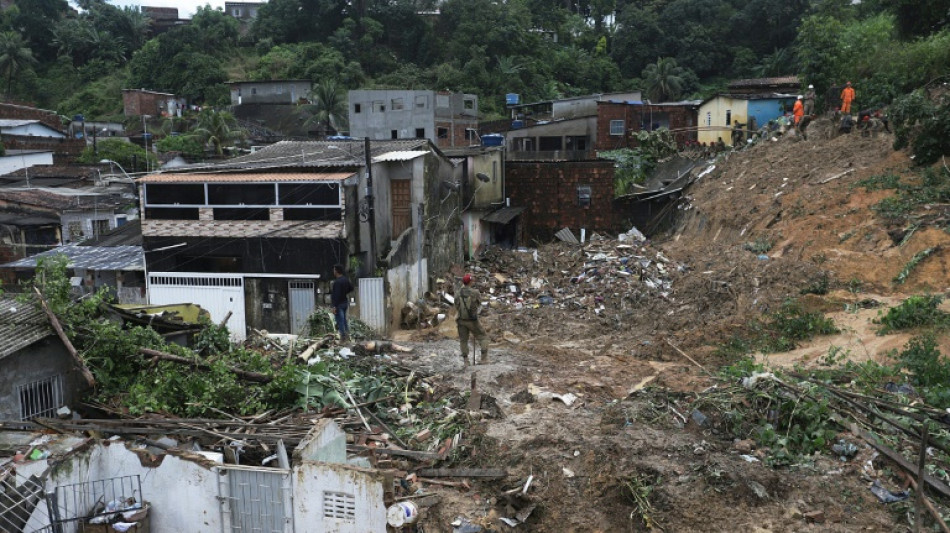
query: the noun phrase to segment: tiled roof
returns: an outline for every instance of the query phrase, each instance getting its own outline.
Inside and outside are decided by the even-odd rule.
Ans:
[[[137,219],[128,222],[96,237],[84,240],[78,246],[109,247],[118,246],[142,246],[141,220]]]
[[[278,172],[248,173],[215,173],[205,172],[203,173],[170,173],[154,174],[142,177],[137,181],[144,183],[218,183],[226,182],[233,183],[260,182],[302,182],[325,181],[342,181],[354,175],[350,172],[323,173],[309,172],[282,173]]]
[[[343,238],[343,221],[273,221],[269,220],[231,221],[169,220],[142,220],[142,233],[144,237],[221,238],[253,238],[258,237],[316,239],[334,239]]]
[[[28,189],[0,188],[0,200],[33,206],[44,207],[59,210],[92,208],[111,209],[116,206],[116,201],[108,195],[103,194],[91,193],[87,190],[63,188],[34,188]]]
[[[211,164],[200,164],[177,168],[173,172],[192,172],[200,170],[274,170],[282,168],[302,168],[361,167],[365,165],[364,140],[338,140],[336,141],[282,141],[262,148],[253,153]],[[413,140],[371,141],[370,155],[375,157],[386,153],[400,151],[431,150],[428,140]]]
[[[34,301],[19,302],[10,297],[0,296],[0,359],[28,346],[54,333],[45,314]]]
[[[40,258],[64,255],[69,258],[69,268],[80,268],[100,271],[104,270],[113,271],[145,271],[145,259],[142,246],[110,246],[104,247],[71,245],[57,247],[47,251],[3,265],[8,268],[36,268],[37,263]]]

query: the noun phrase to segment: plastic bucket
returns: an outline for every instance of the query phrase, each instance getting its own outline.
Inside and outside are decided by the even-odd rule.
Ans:
[[[417,522],[419,515],[418,507],[411,501],[407,501],[394,504],[387,509],[387,521],[390,526],[395,527],[402,527],[406,525],[414,524]]]

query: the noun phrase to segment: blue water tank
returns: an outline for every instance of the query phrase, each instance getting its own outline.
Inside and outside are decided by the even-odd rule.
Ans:
[[[505,95],[506,101],[506,105],[518,105],[520,102],[520,95],[516,93],[508,93]]]
[[[524,121],[522,120],[513,120],[511,123],[511,129],[519,129],[524,127]]]
[[[503,146],[504,142],[504,136],[499,134],[488,134],[481,137],[483,146]]]

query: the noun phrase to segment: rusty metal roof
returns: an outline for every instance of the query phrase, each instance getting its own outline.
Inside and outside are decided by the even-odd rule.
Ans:
[[[316,173],[312,172],[284,173],[278,172],[258,172],[256,173],[170,173],[152,174],[140,178],[137,182],[144,183],[235,183],[260,182],[303,182],[326,181],[341,181],[355,175],[351,172]]]
[[[277,221],[265,220],[229,221],[177,220],[146,220],[142,221],[142,237],[221,238],[254,238],[258,237],[316,239],[337,239],[343,237],[343,221]]]

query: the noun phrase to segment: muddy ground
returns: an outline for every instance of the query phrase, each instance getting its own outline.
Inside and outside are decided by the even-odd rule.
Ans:
[[[780,469],[765,466],[752,447],[696,422],[685,399],[724,384],[711,374],[733,362],[714,353],[717,346],[790,297],[833,318],[842,333],[819,338],[791,352],[759,357],[773,365],[810,364],[837,345],[854,360],[879,359],[906,342],[907,335],[878,336],[873,323],[879,309],[848,305],[869,299],[890,305],[913,293],[946,290],[950,237],[945,230],[922,225],[908,238],[894,239],[894,229],[869,208],[894,191],[865,191],[854,183],[885,172],[914,176],[908,155],[892,151],[890,136],[823,138],[820,123],[809,141],[780,139],[730,154],[689,190],[673,232],[631,247],[612,236],[581,248],[561,243],[540,248],[539,253],[494,251],[465,268],[476,273],[476,284],[493,302],[483,320],[492,339],[489,364],[463,368],[451,318],[436,329],[401,331],[395,339],[413,345],[414,352],[399,359],[467,392],[473,373],[481,393],[490,395],[498,408],[478,416],[459,453],[463,465],[507,468],[505,480],[474,482],[471,491],[427,486],[442,495],[442,503],[424,513],[424,531],[452,531],[451,522],[461,516],[491,532],[513,529],[498,520],[531,503],[537,506],[518,531],[644,531],[650,526],[665,531],[897,531],[906,529],[907,520],[873,498],[861,469],[872,453],[866,447],[850,462],[820,455]],[[605,274],[619,255],[652,259],[652,266],[620,277]],[[938,247],[902,286],[891,280],[919,250]],[[533,476],[525,500],[506,500],[503,493],[524,485]],[[830,287],[827,294],[802,296],[802,290],[824,279]],[[546,398],[538,390],[577,396],[573,405]],[[512,280],[521,282],[522,302],[504,294]],[[595,255],[605,252],[611,265],[596,267]],[[639,506],[632,494],[643,494],[652,507]],[[577,280],[593,263],[598,271],[587,279]],[[651,281],[669,281],[668,287],[645,287]]]

